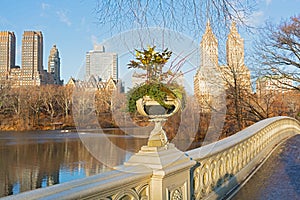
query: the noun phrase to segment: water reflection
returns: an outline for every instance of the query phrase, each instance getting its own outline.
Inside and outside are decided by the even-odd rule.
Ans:
[[[109,166],[104,165],[92,156],[80,139],[77,133],[61,133],[57,131],[45,132],[0,133],[0,197],[1,197],[56,184],[66,182],[71,180],[93,175],[105,171],[110,170]],[[112,136],[108,139],[121,148],[129,150],[128,153],[137,151],[140,147],[146,143],[146,139],[133,138],[120,135],[121,136]],[[123,162],[128,156],[127,154],[119,155],[114,154],[113,157],[108,157],[114,161]],[[101,134],[87,134],[91,140],[97,139],[98,140],[105,136]],[[98,146],[99,151],[106,151],[103,147]]]

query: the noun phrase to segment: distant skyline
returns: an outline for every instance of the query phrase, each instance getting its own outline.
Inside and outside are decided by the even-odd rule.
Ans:
[[[93,49],[93,45],[100,43],[111,37],[109,30],[101,30],[97,23],[97,15],[95,11],[97,4],[96,0],[91,1],[85,0],[76,1],[68,0],[60,1],[56,0],[32,1],[1,0],[0,15],[0,31],[13,31],[16,36],[16,65],[21,65],[21,45],[22,35],[24,31],[32,30],[37,31],[42,31],[44,38],[44,69],[47,69],[47,63],[51,48],[55,43],[60,53],[61,63],[61,76],[65,83],[72,77],[76,77],[81,67],[85,65],[85,56],[87,52]],[[300,0],[257,0],[258,4],[257,9],[249,20],[250,24],[255,26],[262,25],[267,19],[275,23],[279,23],[283,19],[300,14]],[[245,38],[245,49],[250,42],[250,36],[241,33],[242,37]],[[195,38],[195,41],[199,42],[201,38]]]

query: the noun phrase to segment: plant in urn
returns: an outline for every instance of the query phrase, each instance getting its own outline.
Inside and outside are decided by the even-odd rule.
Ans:
[[[162,123],[169,117],[173,115],[181,109],[183,109],[185,93],[183,87],[178,85],[175,81],[176,75],[174,71],[178,72],[178,66],[170,66],[166,71],[165,67],[172,54],[172,52],[166,49],[161,52],[155,51],[156,46],[152,46],[142,50],[143,51],[136,50],[136,59],[130,61],[127,68],[137,68],[147,71],[143,75],[145,78],[145,82],[130,89],[127,95],[127,108],[130,113],[135,113],[137,112],[142,115],[149,117],[149,121],[155,122],[155,127],[151,132],[148,141],[148,147],[162,147],[168,144],[168,140],[165,132],[162,127]]]

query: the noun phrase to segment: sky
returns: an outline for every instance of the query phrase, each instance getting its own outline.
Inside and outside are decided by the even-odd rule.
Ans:
[[[16,64],[21,66],[21,42],[23,32],[31,30],[38,31],[42,31],[44,40],[44,69],[47,69],[48,56],[53,45],[56,44],[60,54],[61,62],[61,76],[65,83],[72,77],[77,77],[85,63],[85,58],[86,52],[92,50],[94,45],[102,42],[111,37],[106,30],[102,30],[97,22],[97,14],[95,11],[97,4],[96,0],[34,0],[0,0],[0,31],[12,31],[15,33],[17,42],[17,55]],[[256,26],[261,25],[267,20],[277,23],[284,19],[300,14],[300,0],[257,0],[258,5],[257,9],[249,20],[251,24]],[[245,40],[245,48],[247,48],[247,44],[252,42],[247,35],[242,35]]]

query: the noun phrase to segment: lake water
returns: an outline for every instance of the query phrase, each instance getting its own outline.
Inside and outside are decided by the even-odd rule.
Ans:
[[[147,138],[140,138],[123,135],[114,135],[85,132],[75,133],[77,132],[63,133],[59,131],[33,131],[31,132],[0,132],[0,197],[16,194],[22,192],[65,182],[93,175],[110,170],[113,166],[121,164],[142,146],[146,144]]]

